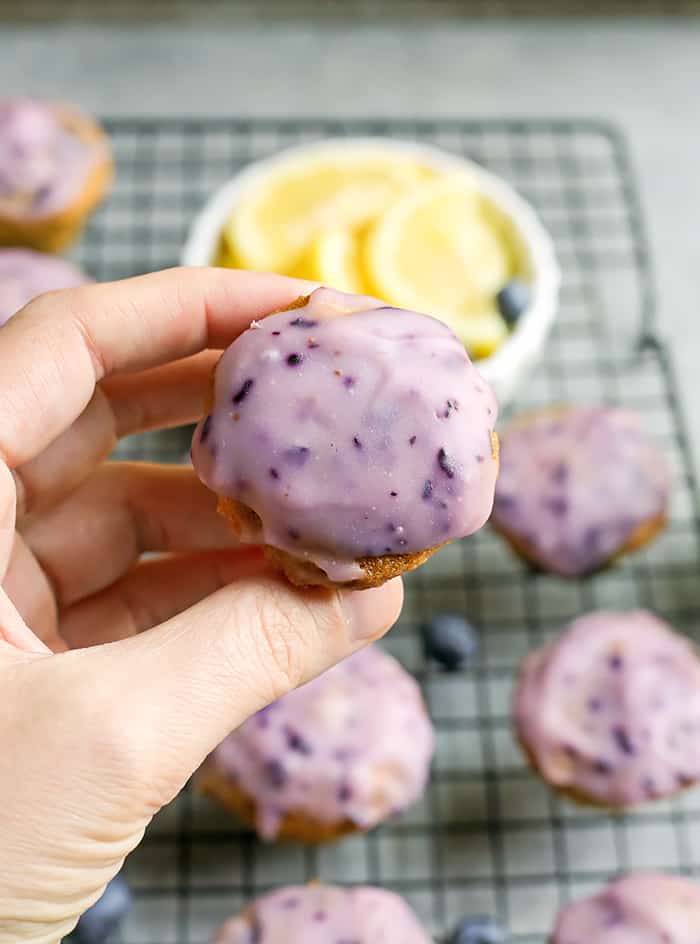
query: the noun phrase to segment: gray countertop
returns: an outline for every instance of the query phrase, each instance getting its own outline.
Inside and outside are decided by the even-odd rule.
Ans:
[[[656,274],[660,333],[672,343],[696,457],[700,456],[700,374],[694,361],[700,349],[699,279],[700,267],[700,19],[536,20],[525,21],[411,20],[392,22],[260,22],[240,20],[218,25],[209,19],[198,24],[123,23],[5,25],[0,27],[0,87],[4,91],[64,95],[103,115],[167,115],[190,114],[254,116],[307,115],[372,116],[588,116],[616,121],[626,134],[638,174]]]

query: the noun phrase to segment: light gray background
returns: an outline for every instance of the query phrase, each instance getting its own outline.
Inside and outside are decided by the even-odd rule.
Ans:
[[[536,115],[604,117],[618,122],[626,132],[639,178],[657,278],[661,333],[672,341],[696,457],[700,455],[700,373],[696,364],[700,340],[700,19],[482,20],[416,18],[394,21],[327,17],[315,23],[303,18],[265,22],[233,16],[220,23],[210,15],[159,21],[82,24],[75,18],[62,24],[0,24],[0,91],[64,95],[103,115],[227,115],[471,116]]]

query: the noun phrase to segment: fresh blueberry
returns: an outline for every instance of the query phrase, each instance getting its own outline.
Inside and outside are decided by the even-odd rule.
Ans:
[[[421,633],[424,652],[427,658],[431,658],[450,670],[459,669],[477,651],[478,643],[476,631],[464,617],[456,613],[443,612],[434,614],[431,619],[421,626]]]
[[[117,929],[131,907],[131,894],[124,878],[118,875],[107,886],[101,898],[82,915],[70,938],[75,944],[104,944]]]
[[[531,296],[530,287],[520,279],[514,278],[507,283],[497,294],[496,299],[501,314],[508,325],[513,327],[530,304]]]
[[[502,926],[488,916],[476,916],[461,918],[449,940],[449,944],[506,944],[506,933]]]

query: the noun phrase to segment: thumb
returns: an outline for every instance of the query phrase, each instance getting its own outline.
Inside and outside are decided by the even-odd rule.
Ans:
[[[119,716],[119,727],[128,741],[125,747],[140,790],[147,784],[154,808],[169,802],[208,753],[228,734],[253,713],[384,634],[398,618],[403,598],[401,579],[394,579],[378,589],[358,591],[297,590],[281,579],[270,577],[240,580],[165,623],[141,635],[93,649],[90,671],[100,677],[100,689]]]

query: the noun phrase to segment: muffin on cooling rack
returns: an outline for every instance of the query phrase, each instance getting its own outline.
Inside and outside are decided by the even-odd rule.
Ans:
[[[497,410],[494,396],[466,354],[463,346],[445,324],[424,315],[386,307],[379,301],[320,288],[288,309],[255,323],[228,348],[216,367],[210,410],[195,432],[192,450],[193,466],[204,483],[220,496],[219,508],[244,542],[261,544],[294,584],[367,588],[418,566],[444,544],[481,528],[490,513],[498,467],[497,439],[493,431]]]
[[[70,104],[22,98],[0,99],[0,246],[27,246],[50,252],[59,250],[74,240],[91,212],[104,196],[112,180],[112,161],[107,136],[94,121]]]
[[[700,938],[700,885],[685,878],[668,874],[638,872],[614,880],[594,896],[567,905],[560,914],[549,944],[647,944],[695,944]]]
[[[386,890],[367,886],[341,887],[314,883],[306,886],[288,886],[273,891],[255,900],[243,913],[228,920],[215,933],[212,944],[318,944],[362,944],[431,944],[431,939],[408,906],[400,897]]]
[[[617,557],[647,544],[665,525],[669,495],[669,474],[664,455],[644,430],[642,418],[629,410],[603,405],[586,406],[561,406],[524,414],[502,433],[501,464],[491,524],[523,558],[544,570],[570,578],[592,573]]]
[[[47,291],[76,286],[90,281],[89,277],[76,266],[66,260],[32,250],[22,249],[0,249],[0,326],[32,299]]]
[[[414,803],[424,791],[435,738],[417,682],[389,655],[375,646],[357,653],[312,682],[287,695],[254,716],[222,742],[207,759],[197,775],[197,785],[251,825],[266,839],[291,839],[314,843],[365,830]]]
[[[700,780],[700,659],[691,643],[650,612],[639,610],[624,612],[594,612],[576,619],[562,634],[524,660],[514,697],[514,728],[531,763],[549,785],[581,802],[615,809],[630,808],[647,801],[670,796]]]

